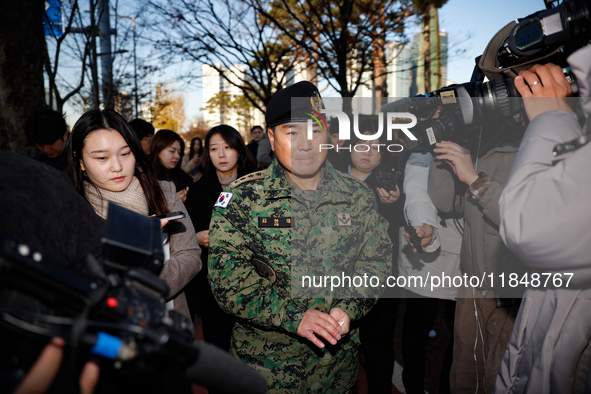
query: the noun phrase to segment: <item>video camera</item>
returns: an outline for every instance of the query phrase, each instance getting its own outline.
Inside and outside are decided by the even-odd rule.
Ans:
[[[567,55],[584,46],[591,36],[591,22],[590,18],[591,4],[590,0],[568,0],[557,6],[558,0],[545,0],[547,10],[539,11],[521,20],[511,31],[505,43],[499,50],[498,55],[501,66],[506,67],[521,64],[532,59],[537,61],[547,55],[552,55],[561,50]]]
[[[178,367],[191,380],[222,392],[233,393],[265,393],[266,383],[263,378],[247,366],[221,350],[204,343],[193,343],[194,325],[187,317],[167,307],[166,298],[170,290],[165,282],[156,276],[163,267],[162,236],[159,220],[140,215],[110,203],[105,234],[103,238],[103,254],[106,258],[105,273],[95,260],[90,262],[98,276],[87,276],[49,258],[4,234],[0,234],[0,289],[3,294],[14,294],[32,300],[37,307],[27,309],[6,306],[0,309],[0,329],[3,339],[13,341],[20,336],[46,343],[50,338],[58,336],[64,338],[73,358],[83,360],[99,356],[121,377],[131,374],[137,376],[141,373],[156,373],[171,365]],[[12,360],[20,356],[4,354]]]
[[[475,69],[470,82],[447,87],[422,95],[400,100],[399,104],[385,106],[388,111],[401,111],[406,110],[417,116],[419,123],[410,131],[418,138],[418,151],[430,150],[437,141],[450,140],[466,146],[482,126],[513,125],[520,125],[526,118],[522,100],[514,85],[513,79],[520,71],[528,68],[537,63],[543,64],[552,63],[561,66],[575,93],[577,89],[574,79],[570,73],[566,59],[573,52],[589,43],[591,36],[591,0],[568,0],[554,7],[557,1],[546,0],[546,10],[539,11],[516,22],[511,22],[498,32],[489,43],[483,55],[477,58]],[[489,78],[489,82],[484,82],[484,76]],[[444,111],[437,111],[442,106]],[[432,117],[436,112],[439,117]]]

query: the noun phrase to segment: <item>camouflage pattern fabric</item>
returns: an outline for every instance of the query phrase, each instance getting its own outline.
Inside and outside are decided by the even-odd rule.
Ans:
[[[383,288],[347,287],[331,292],[329,288],[301,288],[300,275],[376,275],[382,282],[391,269],[392,246],[387,234],[387,223],[377,212],[374,194],[362,183],[337,171],[327,162],[322,170],[320,183],[316,191],[303,191],[291,183],[282,166],[275,160],[265,173],[254,173],[236,182],[225,190],[233,194],[227,206],[214,208],[210,229],[209,280],[215,297],[223,310],[239,318],[233,329],[232,353],[261,373],[267,380],[270,393],[344,393],[352,387],[357,378],[359,335],[355,322],[370,310]],[[313,309],[328,313],[334,307],[342,308],[351,319],[351,330],[334,347],[327,342],[323,350],[297,335],[297,329],[306,310]]]

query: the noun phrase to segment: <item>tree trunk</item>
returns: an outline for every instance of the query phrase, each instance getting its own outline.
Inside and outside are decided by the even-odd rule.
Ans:
[[[432,74],[435,78],[435,86],[432,86],[432,89],[435,90],[440,89],[445,82],[442,80],[441,69],[441,47],[439,31],[439,24],[438,11],[435,6],[431,11],[434,13],[431,17],[432,20],[430,24],[431,25],[431,29],[434,33],[433,38],[435,42],[430,44],[433,48],[432,52],[435,54],[435,69],[431,65]]]
[[[312,53],[310,62],[308,63],[307,70],[308,80],[316,86],[318,86],[318,59],[319,57],[317,52],[318,50],[318,45],[316,41],[319,37],[315,36],[315,40],[313,44],[314,52]],[[306,56],[305,52],[302,56]]]
[[[8,150],[30,156],[35,153],[35,148],[27,144],[24,128],[27,118],[35,111],[45,106],[43,72],[44,35],[42,21],[44,10],[44,2],[36,0],[4,1],[0,15],[0,149]]]
[[[349,87],[349,82],[347,72],[347,67],[349,59],[349,54],[343,51],[343,52],[337,54],[338,73],[334,76],[338,86],[337,92],[343,97],[343,106],[342,111],[351,117],[352,111],[352,99],[353,95]],[[343,48],[345,47],[342,43],[341,46]]]
[[[431,92],[431,82],[430,51],[431,51],[430,44],[430,18],[431,20],[430,11],[429,7],[423,15],[423,41],[424,63],[424,83],[425,93]]]
[[[383,98],[388,97],[387,84],[387,73],[385,47],[386,43],[385,34],[385,17],[383,7],[378,12],[375,29],[376,35],[373,42],[373,65],[374,79],[375,95],[373,109],[374,114],[378,114],[381,108],[385,103]]]

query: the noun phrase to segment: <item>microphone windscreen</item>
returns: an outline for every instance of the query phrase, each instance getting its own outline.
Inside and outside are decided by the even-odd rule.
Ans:
[[[198,349],[198,356],[196,362],[187,369],[185,376],[192,381],[209,389],[210,391],[223,394],[263,394],[267,392],[267,382],[261,375],[249,366],[223,350],[215,346],[202,341],[197,341],[192,344]]]
[[[393,102],[385,104],[381,109],[381,113],[394,112],[409,112],[410,107],[413,103],[413,97],[406,97],[397,100]]]

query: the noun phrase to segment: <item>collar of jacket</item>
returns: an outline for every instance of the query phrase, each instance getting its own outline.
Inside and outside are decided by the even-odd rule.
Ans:
[[[336,170],[329,161],[326,161],[323,169],[322,170],[321,180],[318,189],[322,194],[322,200],[329,200],[334,203],[345,202],[350,202],[356,189],[352,187],[351,183],[344,179],[350,175],[344,175]],[[357,180],[353,181],[357,183]]]
[[[221,189],[221,184],[218,177],[215,171],[211,174],[205,174],[196,182],[193,184],[198,184],[200,188],[208,188]],[[236,179],[239,179],[251,173],[253,171],[238,171]]]
[[[290,197],[291,195],[291,182],[284,169],[278,162],[277,158],[275,158],[267,169],[265,175],[263,182],[263,189],[265,193],[265,199],[274,199]]]

